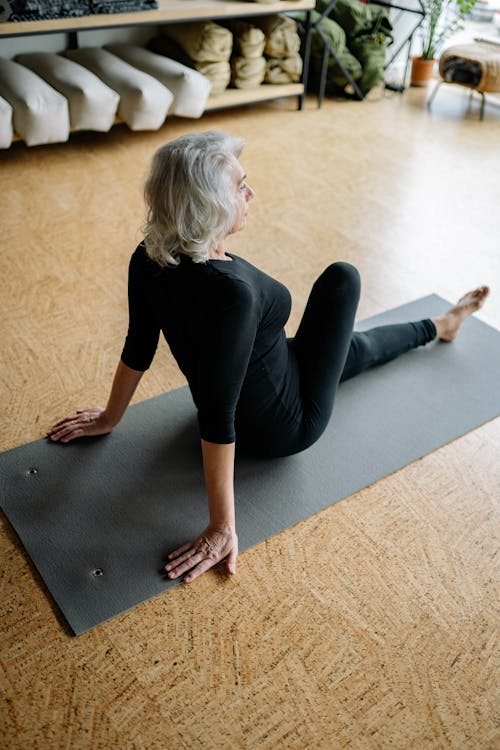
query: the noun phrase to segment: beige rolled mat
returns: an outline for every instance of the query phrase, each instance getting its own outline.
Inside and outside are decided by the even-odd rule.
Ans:
[[[299,52],[301,44],[296,22],[292,18],[279,14],[254,19],[255,25],[262,29],[266,38],[266,42],[264,51],[267,56],[277,58],[284,58],[291,57]]]
[[[229,62],[223,61],[219,61],[217,62],[210,62],[196,63],[195,67],[198,72],[202,74],[211,82],[212,86],[210,93],[210,96],[214,96],[222,93],[229,85],[231,78],[231,67]]]
[[[13,114],[12,106],[4,99],[0,97],[0,148],[4,149],[9,148],[12,143],[13,137],[13,126],[12,122]]]
[[[114,123],[120,97],[118,93],[113,90],[91,71],[74,61],[53,53],[39,52],[16,55],[16,61],[28,68],[38,75],[67,99],[69,107],[70,125],[73,130],[91,130],[104,132],[108,131]]]
[[[233,42],[233,36],[230,30],[210,21],[204,21],[190,23],[174,24],[164,27],[163,33],[176,42],[195,62],[228,62],[232,52]]]
[[[0,95],[11,105],[13,112],[13,125],[16,132],[28,146],[68,141],[70,129],[69,111],[67,99],[32,71],[12,60],[0,59]]]
[[[231,23],[230,27],[234,37],[233,54],[247,58],[258,58],[263,57],[266,40],[264,32],[253,24],[245,21],[236,20]]]
[[[231,82],[236,88],[243,89],[249,89],[258,87],[264,80],[266,65],[266,61],[264,57],[256,58],[233,57],[231,61]]]
[[[275,84],[282,84],[299,82],[301,77],[303,66],[302,57],[298,54],[292,57],[280,59],[274,58],[269,58],[266,62],[265,78],[264,79],[266,83]]]

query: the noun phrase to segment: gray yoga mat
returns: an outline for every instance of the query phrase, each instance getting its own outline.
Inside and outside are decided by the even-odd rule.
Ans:
[[[187,387],[132,406],[112,435],[62,446],[42,439],[0,454],[1,506],[74,633],[81,633],[176,585],[160,573],[167,553],[199,533],[208,521],[195,413]],[[457,341],[451,344],[434,343],[341,384],[332,420],[324,436],[305,453],[281,459],[259,460],[238,455],[236,466],[237,528],[242,551],[266,539],[415,460],[500,414],[500,332],[474,318],[467,320]],[[401,322],[439,314],[450,306],[445,300],[432,295],[364,321],[358,329],[391,322]]]

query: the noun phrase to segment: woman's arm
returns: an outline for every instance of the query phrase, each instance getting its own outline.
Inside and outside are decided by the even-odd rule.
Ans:
[[[218,444],[209,442],[201,439],[205,482],[207,491],[210,520],[210,524],[220,524],[230,526],[233,530],[235,526],[234,497],[234,469],[235,443],[227,444]]]
[[[232,575],[236,570],[236,561],[238,553],[238,542],[235,529],[234,492],[234,469],[235,444],[218,444],[201,440],[210,521],[206,529],[193,541],[180,547],[168,556],[170,561],[165,568],[170,578],[176,578],[187,573],[183,581],[190,582],[225,558],[226,568]]]
[[[76,438],[106,434],[112,431],[122,417],[132,397],[143,374],[143,371],[133,370],[120,361],[116,370],[110,394],[106,408],[94,407],[79,411],[55,424],[48,432],[48,436],[51,440],[66,443]]]

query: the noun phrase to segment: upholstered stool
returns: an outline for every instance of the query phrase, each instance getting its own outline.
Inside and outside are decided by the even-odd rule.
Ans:
[[[439,61],[439,71],[441,79],[437,84],[426,105],[430,108],[438,89],[442,83],[452,83],[463,86],[480,93],[482,98],[480,112],[480,120],[484,119],[485,93],[500,93],[500,46],[493,43],[480,42],[452,46],[443,52]]]

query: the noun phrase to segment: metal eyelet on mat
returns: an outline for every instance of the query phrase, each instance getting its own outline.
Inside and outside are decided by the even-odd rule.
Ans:
[[[104,575],[104,572],[102,568],[96,568],[91,571],[92,572],[92,576],[96,577],[100,577]]]

